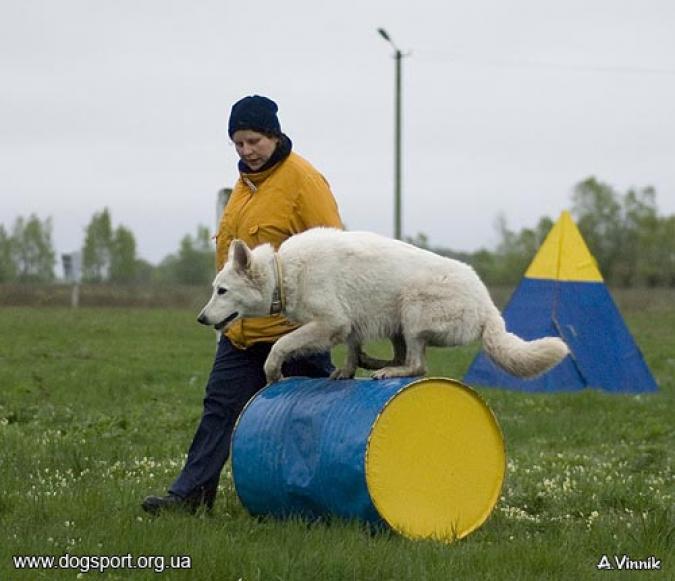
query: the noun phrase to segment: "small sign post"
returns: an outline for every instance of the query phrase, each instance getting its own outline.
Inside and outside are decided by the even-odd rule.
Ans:
[[[224,188],[219,190],[217,194],[216,211],[216,233],[224,210],[224,209],[228,202],[232,192],[232,188]]]
[[[82,256],[81,252],[77,251],[67,254],[62,254],[62,262],[64,273],[64,278],[67,282],[72,284],[71,295],[71,308],[78,308],[79,304],[81,274]]]

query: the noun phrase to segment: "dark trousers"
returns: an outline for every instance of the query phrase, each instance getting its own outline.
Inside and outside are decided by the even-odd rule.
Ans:
[[[244,350],[235,347],[224,335],[219,343],[213,367],[206,387],[203,414],[189,450],[186,462],[179,476],[168,491],[183,498],[198,495],[215,495],[222,469],[229,455],[230,443],[235,422],[245,405],[266,383],[263,365],[273,344],[259,343]],[[282,368],[284,376],[327,377],[334,369],[328,352],[287,361]]]

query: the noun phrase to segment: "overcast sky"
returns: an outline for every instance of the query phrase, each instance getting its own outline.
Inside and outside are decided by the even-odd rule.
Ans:
[[[57,252],[79,249],[91,214],[109,206],[114,225],[123,224],[135,232],[140,256],[155,263],[178,248],[179,239],[202,223],[214,230],[216,191],[236,181],[236,155],[225,130],[231,104],[245,94],[264,94],[279,102],[281,124],[298,151],[324,173],[331,184],[347,227],[392,235],[394,88],[393,51],[375,30],[383,26],[401,49],[412,52],[403,63],[403,229],[406,236],[425,232],[433,245],[468,251],[496,244],[495,217],[503,211],[512,229],[535,225],[541,215],[555,217],[569,205],[571,188],[591,174],[619,189],[654,185],[662,214],[675,213],[675,3],[670,0],[512,0],[320,1],[143,0],[1,0],[0,11],[0,222],[9,229],[18,215],[52,216]]]

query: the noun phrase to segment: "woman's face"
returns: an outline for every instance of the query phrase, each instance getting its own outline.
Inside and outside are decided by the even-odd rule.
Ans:
[[[278,137],[271,137],[253,130],[237,130],[232,137],[236,150],[239,156],[249,168],[255,171],[263,167],[273,154],[279,141]]]

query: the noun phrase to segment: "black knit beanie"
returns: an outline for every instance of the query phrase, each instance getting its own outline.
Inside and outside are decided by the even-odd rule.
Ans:
[[[252,130],[271,135],[281,135],[281,127],[276,114],[278,110],[277,104],[269,98],[257,95],[242,98],[232,106],[228,127],[228,132],[230,139],[237,130]]]

